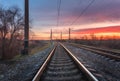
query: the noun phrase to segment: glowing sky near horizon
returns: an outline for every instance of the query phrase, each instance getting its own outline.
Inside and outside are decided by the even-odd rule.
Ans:
[[[32,30],[35,34],[34,38],[39,39],[49,39],[50,33],[50,29],[53,29],[54,34],[54,38],[60,38],[60,32],[62,31],[64,35],[65,39],[68,35],[67,36],[68,30],[68,28],[71,28],[74,32],[77,31],[77,34],[72,37],[78,37],[78,32],[83,32],[87,34],[92,33],[97,33],[95,29],[94,28],[110,27],[109,30],[109,32],[111,27],[111,31],[118,26],[120,26],[120,0],[95,0],[93,3],[84,13],[74,24],[70,26],[70,25],[81,13],[85,8],[92,0],[61,0],[61,4],[59,21],[59,25],[57,28],[57,1],[59,0],[29,0],[30,2],[30,18],[32,21],[32,26],[33,26]],[[3,7],[8,8],[11,6],[18,5],[16,6],[20,7],[22,12],[24,13],[24,0],[0,0],[0,5],[5,6]],[[105,33],[111,33],[106,31]],[[103,33],[101,29],[101,32],[98,33]],[[116,32],[119,33],[120,31],[120,30]],[[87,33],[88,29],[90,29],[89,32],[88,31]],[[85,29],[84,30],[84,31],[81,30]],[[111,35],[113,33],[112,31]]]

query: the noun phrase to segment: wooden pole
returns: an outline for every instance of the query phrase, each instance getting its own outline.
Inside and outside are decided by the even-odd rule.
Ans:
[[[71,38],[71,36],[70,38],[71,30],[69,27],[69,42]]]
[[[25,10],[24,8],[25,12],[24,10],[25,13],[24,18],[25,22],[24,33],[24,54],[29,54],[29,0],[25,0],[24,6],[25,4]]]

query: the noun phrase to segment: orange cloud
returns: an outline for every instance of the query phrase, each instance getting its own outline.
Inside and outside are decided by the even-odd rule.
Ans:
[[[92,28],[79,30],[75,30],[74,29],[73,34],[90,34],[103,33],[120,33],[120,26],[113,26],[109,27],[105,27],[99,28],[101,27],[97,28]]]
[[[97,38],[101,38],[101,35],[104,39],[110,39],[110,38],[114,38],[114,39],[120,39],[120,26],[101,27],[101,28],[99,27],[99,28],[89,28],[89,29],[75,30],[73,32],[74,35],[79,36],[80,35],[80,36],[83,36],[85,35],[88,36],[89,39],[91,34],[94,34]],[[80,34],[81,34],[81,35]]]

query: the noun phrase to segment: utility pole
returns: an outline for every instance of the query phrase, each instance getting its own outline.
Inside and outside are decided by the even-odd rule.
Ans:
[[[71,38],[71,36],[70,38],[71,30],[69,27],[69,42]]]
[[[52,45],[52,30],[51,28],[50,39]]]
[[[62,31],[61,33],[61,42],[62,40]]]
[[[29,0],[23,0],[25,1],[24,4],[25,8],[24,6],[24,19],[25,23],[24,32],[24,54],[29,54]]]

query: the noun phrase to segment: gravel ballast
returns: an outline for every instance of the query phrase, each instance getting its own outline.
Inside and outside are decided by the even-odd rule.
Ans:
[[[111,60],[111,59],[105,57],[98,54],[96,54],[92,52],[82,49],[81,49],[77,47],[66,44],[65,44],[67,48],[71,51],[73,52],[71,53],[74,53],[77,58],[87,67],[95,70],[96,71],[92,73],[94,74],[98,74],[96,75],[100,76],[100,81],[120,81],[120,61]]]
[[[40,67],[50,52],[53,47],[52,45],[51,47],[47,48],[44,50],[33,55],[27,55],[22,58],[18,59],[19,60],[5,61],[1,61],[0,64],[0,81],[31,81],[34,76],[37,72]]]

